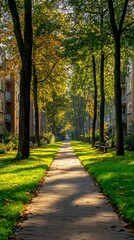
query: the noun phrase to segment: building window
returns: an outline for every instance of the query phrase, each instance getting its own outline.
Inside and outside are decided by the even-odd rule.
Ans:
[[[131,93],[132,89],[131,87],[131,83],[128,83],[127,86],[127,94]]]
[[[132,65],[130,64],[128,65],[127,66],[127,75],[129,78],[130,73],[131,75],[132,69]]]
[[[132,102],[129,102],[127,105],[127,114],[133,113],[132,112]]]
[[[127,131],[129,134],[132,130],[132,122],[129,122],[127,125]]]

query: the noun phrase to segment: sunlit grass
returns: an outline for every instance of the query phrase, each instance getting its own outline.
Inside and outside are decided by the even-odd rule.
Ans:
[[[93,148],[87,143],[72,141],[72,145],[78,157],[86,169],[91,175],[98,183],[103,190],[103,192],[107,195],[122,217],[129,223],[134,226],[134,152],[130,152],[126,151],[124,156],[116,156],[115,151],[109,150],[108,153],[100,153],[97,149]]]
[[[15,160],[14,158],[17,152],[12,152],[5,154],[0,154],[0,240],[7,240],[10,233],[12,233],[13,228],[15,225],[17,220],[23,212],[24,208],[24,204],[28,203],[32,197],[34,192],[50,165],[58,150],[62,143],[56,143],[54,144],[47,145],[43,147],[37,148],[31,151],[30,159],[20,160]]]

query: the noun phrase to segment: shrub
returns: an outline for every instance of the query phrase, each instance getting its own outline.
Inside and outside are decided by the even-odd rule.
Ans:
[[[11,141],[7,143],[6,146],[5,146],[7,151],[11,151],[15,148],[15,144]]]
[[[12,136],[12,141],[14,144],[13,150],[14,148],[15,150],[19,148],[18,147],[19,139],[17,135],[13,135],[15,136]]]
[[[6,148],[5,144],[1,143],[0,144],[0,154],[2,154],[6,153]]]
[[[110,148],[115,147],[116,147],[117,142],[117,138],[115,134],[114,136],[108,139],[109,147],[112,147]]]
[[[125,145],[126,147],[125,148],[130,151],[134,151],[134,134],[130,134],[129,136],[128,134],[126,141],[125,140]]]
[[[45,144],[47,144],[47,142],[43,136],[40,136],[40,144],[41,146]]]
[[[46,141],[48,143],[54,143],[55,142],[55,138],[54,134],[50,133],[52,132],[46,132],[48,133],[44,133],[43,136],[44,141]]]
[[[11,133],[6,130],[8,129],[3,129],[1,133],[0,134],[0,139],[3,143],[7,143],[10,142],[11,138],[12,138]]]
[[[43,137],[41,137],[40,140],[40,144],[41,146],[45,144],[45,141]]]
[[[130,123],[129,134],[128,133],[127,137],[125,141],[125,149],[126,149],[130,151],[134,151],[134,122],[132,122]]]

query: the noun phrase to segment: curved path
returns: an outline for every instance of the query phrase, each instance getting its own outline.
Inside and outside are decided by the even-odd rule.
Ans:
[[[118,219],[117,213],[115,213],[105,197],[101,194],[88,174],[84,169],[68,142],[64,142],[57,156],[51,166],[49,171],[46,176],[42,187],[39,192],[38,196],[34,198],[28,208],[28,219],[21,223],[16,233],[16,239],[19,240],[127,240],[131,240],[134,238],[128,234],[124,228],[124,222]]]

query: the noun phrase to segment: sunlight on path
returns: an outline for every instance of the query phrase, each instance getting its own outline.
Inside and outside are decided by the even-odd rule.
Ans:
[[[126,240],[124,239],[132,240],[134,237],[130,237],[123,227],[125,223],[119,220],[118,217],[109,204],[106,198],[101,193],[94,183],[89,177],[88,173],[84,169],[80,162],[73,152],[72,148],[68,142],[64,142],[48,173],[45,178],[44,183],[37,197],[33,198],[32,203],[28,207],[28,219],[20,224],[20,228],[17,230],[16,237],[17,240],[89,240]]]

